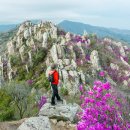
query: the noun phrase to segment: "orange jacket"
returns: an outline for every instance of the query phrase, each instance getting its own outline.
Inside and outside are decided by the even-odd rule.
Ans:
[[[59,81],[59,75],[57,71],[55,70],[52,71],[51,72],[50,70],[49,75],[53,74],[54,80],[55,81],[51,83],[54,84],[58,85]]]

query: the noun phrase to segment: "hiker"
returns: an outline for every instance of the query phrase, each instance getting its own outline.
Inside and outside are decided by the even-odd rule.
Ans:
[[[56,69],[57,67],[57,65],[56,64],[52,64],[51,67],[51,71],[49,73],[49,78],[48,76],[49,81],[51,84],[52,92],[51,105],[55,105],[55,96],[57,99],[57,101],[62,101],[63,103],[63,101],[60,97],[58,93],[58,88],[59,78],[59,74]]]

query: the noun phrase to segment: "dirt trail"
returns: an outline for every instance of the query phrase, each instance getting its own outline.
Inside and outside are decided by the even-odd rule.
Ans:
[[[22,119],[18,121],[4,122],[0,122],[0,130],[17,130],[18,127],[24,122],[26,118],[24,119]]]

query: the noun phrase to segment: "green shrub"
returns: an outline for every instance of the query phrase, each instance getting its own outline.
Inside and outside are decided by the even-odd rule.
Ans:
[[[36,93],[34,94],[30,94],[28,98],[28,106],[26,112],[25,110],[25,115],[26,117],[37,116],[37,115],[39,111],[39,110],[36,99],[37,94]]]
[[[20,119],[23,118],[24,115],[27,109],[29,104],[28,99],[29,95],[31,91],[31,88],[26,84],[22,82],[21,83],[11,82],[7,84],[6,83],[5,89],[12,99],[15,105],[16,110],[15,108],[15,110],[19,116]]]
[[[49,90],[49,82],[47,78],[44,73],[40,75],[36,81],[35,86],[37,88],[46,88],[46,90]]]
[[[26,68],[20,67],[19,66],[17,73],[18,73],[16,79],[16,80],[20,81],[25,80],[26,76],[26,72],[27,73],[25,69]]]
[[[11,96],[8,95],[5,91],[1,89],[0,92],[0,121],[10,120],[13,119],[14,111],[13,106],[11,104],[12,100]]]
[[[29,73],[26,73],[26,77],[27,81],[28,79],[32,79],[32,78],[34,74],[34,73],[31,69]]]
[[[21,64],[21,60],[19,55],[11,55],[10,58],[11,66],[19,66]]]
[[[61,94],[65,96],[66,95],[68,95],[68,91],[66,87],[62,87],[60,90]]]
[[[34,54],[32,59],[33,63],[33,66],[35,66],[39,64],[40,62],[44,61],[45,56],[46,58],[47,50],[43,48],[41,48],[37,51],[38,52]]]

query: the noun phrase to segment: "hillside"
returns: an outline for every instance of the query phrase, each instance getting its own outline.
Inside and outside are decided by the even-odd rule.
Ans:
[[[33,24],[30,20],[20,24],[18,29],[14,31],[11,31],[11,37],[6,44],[5,51],[0,56],[0,106],[2,106],[0,110],[0,121],[15,120],[23,118],[29,118],[16,130],[30,129],[35,126],[35,130],[38,130],[41,125],[43,130],[46,125],[48,130],[57,130],[59,123],[64,129],[62,130],[67,130],[66,126],[74,130],[75,126],[74,123],[77,123],[76,113],[80,110],[79,105],[84,109],[82,105],[82,99],[85,99],[85,102],[96,103],[95,105],[99,106],[100,103],[101,109],[104,109],[104,103],[107,110],[109,110],[105,112],[109,115],[101,117],[103,121],[111,118],[111,111],[115,118],[115,116],[120,119],[118,124],[120,127],[121,121],[130,120],[129,116],[130,96],[130,48],[120,42],[107,38],[99,38],[94,33],[90,34],[77,35],[63,30],[50,22],[41,22],[37,24]],[[63,104],[57,102],[56,106],[50,106],[51,93],[50,84],[47,78],[50,67],[53,63],[57,64],[60,79],[59,88],[59,93],[64,99]],[[118,98],[122,104],[120,108],[124,112],[119,117],[117,107],[114,103],[115,100],[118,106]],[[97,94],[94,101],[92,95],[94,91]],[[87,100],[87,92],[89,92],[91,100]],[[103,98],[104,90],[107,94],[107,97]],[[50,120],[55,127],[50,128]],[[115,95],[111,100],[109,92],[110,94]],[[104,100],[106,102],[98,102]],[[117,116],[113,114],[117,112]],[[110,101],[106,101],[110,98]],[[93,107],[95,109],[99,107]]]
[[[84,24],[79,22],[74,22],[65,20],[63,21],[57,25],[65,30],[65,31],[70,32],[77,34],[83,34],[83,33],[86,29],[86,32],[91,33],[96,33],[99,37],[104,38],[102,37],[107,37],[112,38],[117,40],[122,41],[129,43],[130,43],[130,30],[124,30],[112,28],[107,28],[103,27],[93,26],[88,24]]]
[[[6,50],[6,45],[9,40],[13,37],[14,37],[15,33],[16,35],[17,28],[16,28],[14,29],[13,29],[9,31],[5,32],[1,32],[0,35],[0,54],[2,54],[2,52]]]

